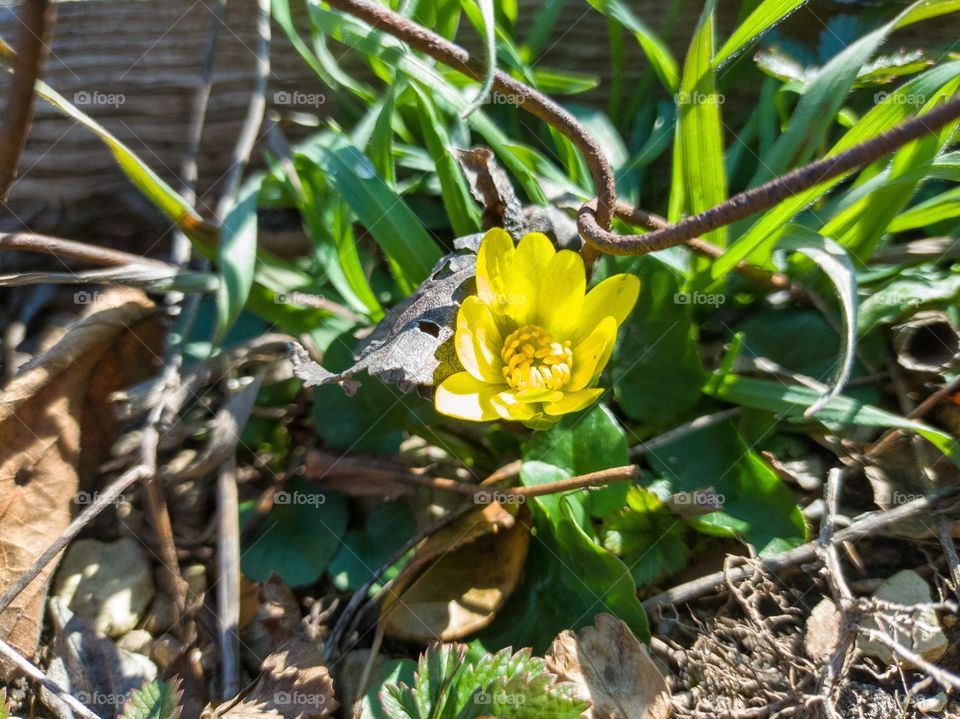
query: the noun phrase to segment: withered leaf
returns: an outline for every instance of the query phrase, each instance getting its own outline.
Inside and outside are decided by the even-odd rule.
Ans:
[[[0,586],[9,587],[55,539],[71,520],[72,503],[82,482],[92,481],[96,466],[104,459],[119,430],[106,397],[142,379],[155,365],[163,333],[152,302],[139,290],[113,289],[99,293],[91,314],[73,324],[53,347],[24,367],[6,388],[0,403]],[[0,635],[27,657],[36,651],[48,581],[56,565],[50,564],[0,616]]]
[[[470,235],[456,240],[457,251],[442,258],[429,276],[414,293],[394,307],[359,346],[355,364],[341,373],[333,373],[311,359],[300,345],[294,345],[291,354],[295,375],[304,380],[306,386],[343,383],[348,391],[357,374],[363,372],[408,391],[418,387],[431,387],[461,369],[452,341],[458,309],[464,298],[475,292],[475,254],[481,235]]]
[[[516,239],[527,232],[527,224],[521,204],[515,193],[509,178],[489,148],[479,146],[468,149],[454,148],[453,153],[464,172],[473,196],[482,207],[482,228],[502,227]]]
[[[577,687],[577,695],[592,702],[592,707],[584,713],[585,719],[666,719],[672,712],[671,694],[665,680],[642,644],[623,621],[608,614],[597,614],[593,627],[586,627],[576,634],[569,630],[562,632],[549,648],[545,660],[546,669],[556,675],[559,680],[573,682]]]
[[[521,505],[515,516],[496,502],[472,511],[423,542],[397,578],[382,607],[381,618],[386,633],[394,637],[423,642],[452,640],[462,638],[488,625],[519,583],[529,547],[530,535],[529,509]]]

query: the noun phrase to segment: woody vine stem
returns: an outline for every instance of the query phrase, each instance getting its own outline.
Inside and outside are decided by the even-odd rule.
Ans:
[[[757,187],[738,194],[718,205],[673,224],[652,223],[651,231],[641,235],[617,235],[610,230],[613,216],[629,216],[643,213],[617,201],[613,171],[601,147],[572,114],[546,96],[501,71],[494,74],[493,90],[502,94],[514,94],[523,98],[519,106],[564,134],[584,156],[594,181],[596,197],[583,205],[578,212],[578,227],[581,237],[596,250],[615,255],[640,255],[693,241],[703,234],[745,218],[815,186],[869,163],[960,118],[960,94],[930,110],[847,150],[810,163]],[[484,63],[470,55],[466,50],[414,22],[371,0],[328,0],[331,6],[361,19],[376,29],[389,33],[436,60],[474,79],[481,80],[485,73]]]

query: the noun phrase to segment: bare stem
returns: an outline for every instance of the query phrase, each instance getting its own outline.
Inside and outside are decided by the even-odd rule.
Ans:
[[[0,132],[0,201],[5,201],[16,172],[32,119],[35,100],[34,89],[39,76],[56,13],[54,4],[48,0],[25,0],[18,11],[19,28],[16,55],[13,59],[13,72],[10,82],[5,113]]]

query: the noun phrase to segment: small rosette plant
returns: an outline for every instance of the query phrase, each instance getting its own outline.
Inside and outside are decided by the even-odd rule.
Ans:
[[[569,250],[556,250],[548,238],[539,232],[525,235],[516,247],[508,232],[495,228],[485,234],[478,249],[476,275],[477,295],[467,297],[459,309],[455,337],[456,352],[464,370],[447,378],[436,388],[435,405],[441,413],[466,420],[483,421],[498,419],[519,421],[533,428],[548,428],[563,415],[584,409],[597,400],[604,390],[596,386],[614,348],[619,327],[635,305],[639,292],[639,279],[626,273],[607,278],[587,293],[585,268],[581,255]]]

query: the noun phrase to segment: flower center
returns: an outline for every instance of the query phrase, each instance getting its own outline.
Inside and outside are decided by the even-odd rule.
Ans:
[[[569,382],[573,365],[573,359],[570,340],[562,343],[554,340],[552,336],[538,325],[525,325],[516,330],[507,337],[501,350],[502,370],[505,381],[511,387],[518,390],[537,389],[559,390]]]

